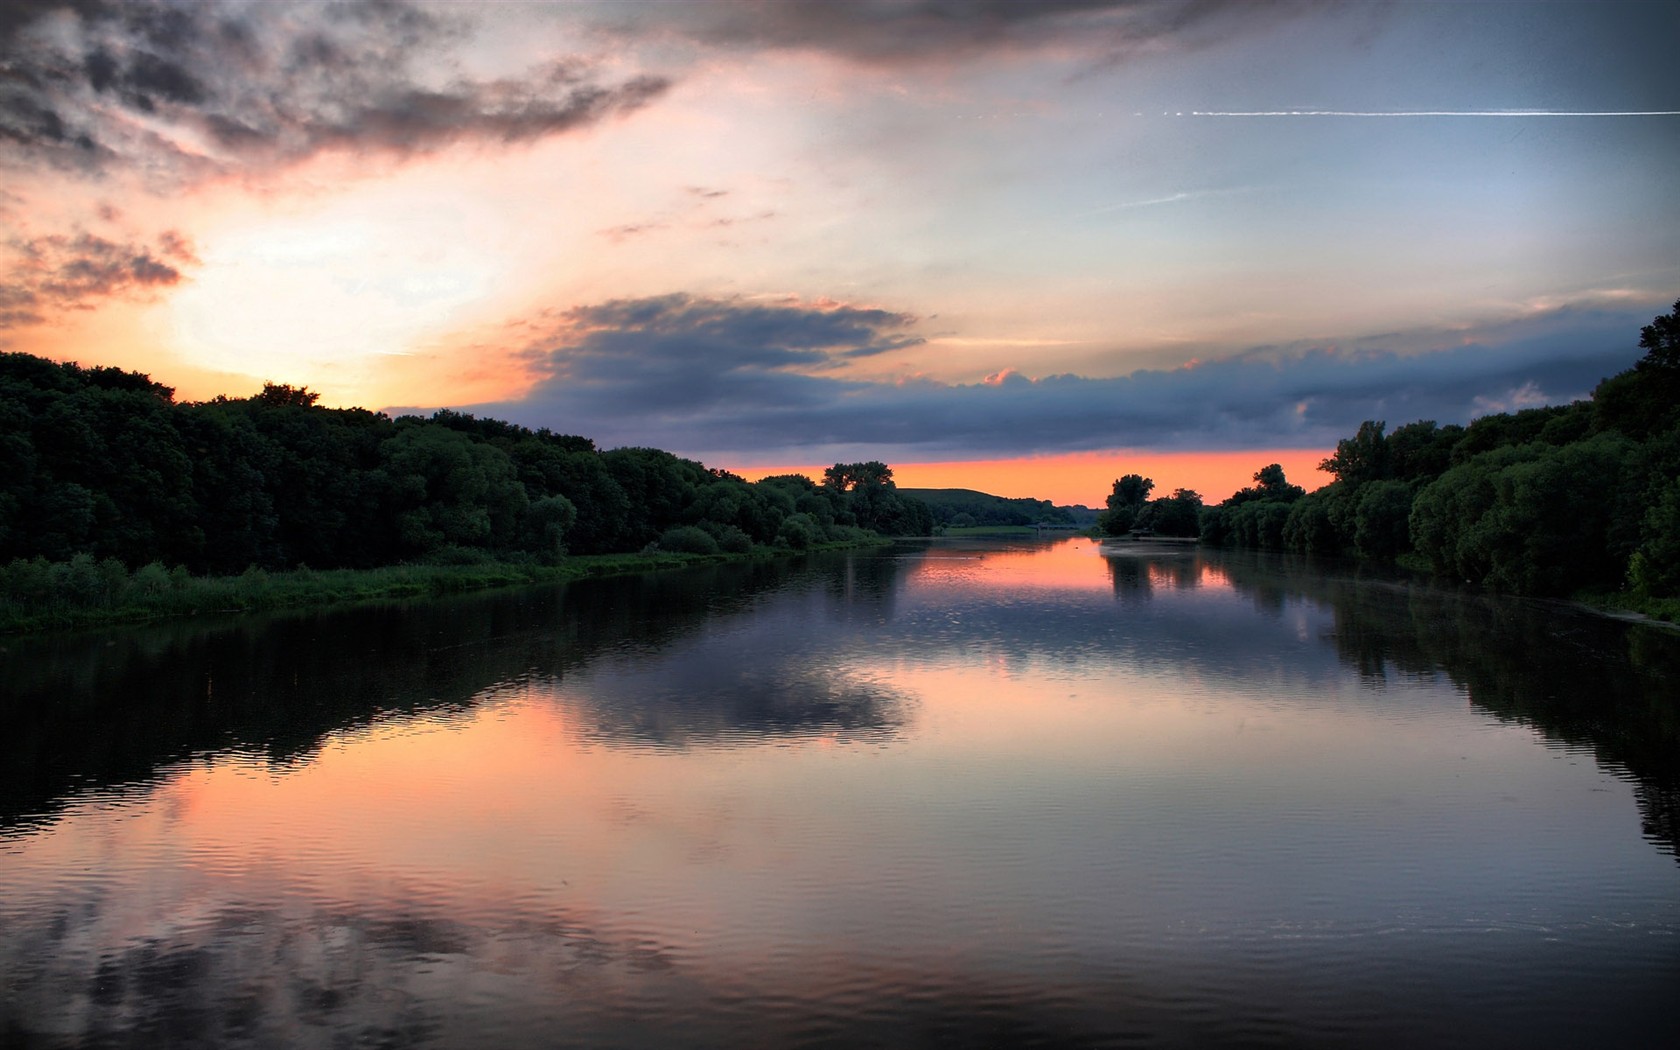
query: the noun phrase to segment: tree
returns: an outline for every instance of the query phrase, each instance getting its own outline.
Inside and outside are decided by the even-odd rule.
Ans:
[[[462,433],[439,426],[420,424],[404,427],[383,446],[387,472],[394,482],[401,504],[395,520],[401,544],[412,554],[425,554],[443,545],[495,549],[509,545],[526,516],[528,498],[507,455],[491,445],[476,443]]]
[[[1111,493],[1107,499],[1107,510],[1099,518],[1099,527],[1109,535],[1124,535],[1130,532],[1147,501],[1149,492],[1154,488],[1154,481],[1137,474],[1127,474],[1114,481]]]
[[[1389,461],[1387,442],[1384,436],[1385,422],[1367,420],[1361,424],[1355,436],[1338,442],[1335,453],[1321,462],[1319,468],[1339,479],[1356,485],[1388,477]]]
[[[1178,488],[1172,495],[1155,500],[1148,505],[1135,524],[1147,526],[1163,536],[1192,537],[1198,534],[1200,526],[1200,514],[1203,503],[1201,495],[1193,490]]]
[[[1680,478],[1672,478],[1658,488],[1641,523],[1641,544],[1631,558],[1628,571],[1628,584],[1637,591],[1647,596],[1680,596]]]
[[[837,463],[824,471],[823,488],[844,497],[843,504],[858,526],[886,535],[929,535],[933,526],[933,513],[925,502],[897,491],[890,467],[878,461],[859,463]]]
[[[822,484],[843,493],[870,488],[894,488],[892,469],[879,461],[868,462],[844,464],[837,463],[825,470]]]
[[[1280,464],[1274,463],[1263,467],[1252,476],[1257,485],[1239,490],[1223,502],[1224,506],[1231,507],[1258,500],[1278,501],[1291,503],[1305,495],[1305,490],[1301,487],[1288,483],[1283,469]]]
[[[1633,368],[1605,380],[1594,392],[1595,422],[1602,429],[1615,429],[1634,437],[1644,437],[1657,434],[1680,424],[1680,301],[1676,301],[1673,312],[1658,317],[1642,329],[1639,345],[1647,353]]]
[[[1326,555],[1339,553],[1343,546],[1340,531],[1336,528],[1332,514],[1332,503],[1336,496],[1328,494],[1329,486],[1294,502],[1285,521],[1282,538],[1285,548],[1296,553]]]
[[[531,501],[526,509],[522,547],[536,554],[541,560],[551,563],[557,561],[566,553],[565,536],[576,520],[577,512],[573,504],[562,495],[554,495]]]
[[[1361,555],[1382,561],[1389,561],[1410,548],[1409,520],[1414,494],[1410,486],[1401,481],[1387,480],[1369,483],[1361,489],[1355,508],[1354,544]]]
[[[285,384],[277,384],[270,382],[265,382],[260,392],[252,398],[253,401],[270,406],[289,406],[307,408],[315,406],[321,395],[304,387],[295,387]]]
[[[1638,537],[1641,478],[1634,446],[1621,434],[1608,433],[1559,448],[1539,443],[1496,449],[1452,468],[1417,494],[1409,520],[1412,542],[1438,572],[1523,593],[1557,595],[1597,582],[1612,586],[1622,581]]]
[[[1387,439],[1391,473],[1394,478],[1407,481],[1432,480],[1450,467],[1453,448],[1464,436],[1465,428],[1457,425],[1439,426],[1432,420],[1411,423],[1397,428]]]
[[[1667,372],[1680,373],[1680,299],[1669,314],[1656,317],[1651,324],[1643,327],[1638,345],[1647,352],[1644,358],[1635,365],[1636,370],[1651,372]]]

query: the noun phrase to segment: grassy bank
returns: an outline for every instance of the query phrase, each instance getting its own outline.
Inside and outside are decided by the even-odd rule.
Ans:
[[[1648,619],[1672,625],[1680,625],[1680,598],[1657,598],[1624,591],[1607,594],[1580,594],[1573,599],[1581,604],[1609,615],[1632,619]]]
[[[255,567],[237,576],[191,576],[184,570],[154,563],[132,571],[113,559],[98,561],[85,554],[57,564],[42,559],[18,560],[0,567],[0,634],[123,623],[137,623],[182,616],[264,611],[382,600],[420,599],[479,590],[674,569],[695,565],[867,546],[857,541],[813,545],[802,553],[763,547],[741,554],[692,554],[656,551],[637,553],[572,556],[553,564],[492,562],[459,565],[407,564],[363,570],[299,570],[271,573]]]
[[[1036,536],[1038,531],[1030,525],[976,525],[974,526],[945,526],[939,534],[948,537],[1022,536]]]

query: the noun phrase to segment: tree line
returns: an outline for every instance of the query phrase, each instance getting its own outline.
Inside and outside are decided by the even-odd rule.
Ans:
[[[1001,497],[969,489],[937,489],[917,488],[904,491],[926,503],[932,512],[935,525],[960,528],[978,526],[1028,526],[1042,523],[1073,525],[1075,520],[1071,511],[1046,500]]]
[[[1680,599],[1680,306],[1642,329],[1638,346],[1647,352],[1633,367],[1601,382],[1586,401],[1479,417],[1466,426],[1418,420],[1388,432],[1385,421],[1366,421],[1320,465],[1335,480],[1312,493],[1288,483],[1280,466],[1271,463],[1253,475],[1255,483],[1215,506],[1202,507],[1196,494],[1181,490],[1168,500],[1147,500],[1154,482],[1133,474],[1116,480],[1101,526],[1116,535],[1169,520],[1155,532],[1196,536],[1213,544],[1324,555],[1352,555],[1385,561],[1414,559],[1441,575],[1523,594],[1546,595],[1623,591],[1637,599]],[[1196,503],[1195,528],[1186,530],[1190,503]]]
[[[114,571],[168,566],[196,574],[230,574],[248,570],[367,568],[407,563],[554,562],[569,553],[598,554],[656,549],[692,553],[746,552],[758,547],[794,549],[877,534],[928,535],[934,522],[927,506],[897,490],[890,467],[878,462],[834,465],[819,483],[798,474],[753,481],[654,448],[597,449],[592,440],[453,411],[396,418],[359,408],[326,409],[308,389],[267,382],[256,396],[177,403],[173,389],[140,373],[11,354],[0,355],[0,563],[90,561]]]

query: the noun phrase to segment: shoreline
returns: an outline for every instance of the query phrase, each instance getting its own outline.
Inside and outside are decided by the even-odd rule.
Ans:
[[[110,604],[59,607],[29,612],[20,611],[18,597],[4,596],[14,608],[0,612],[0,638],[36,635],[53,631],[134,625],[199,616],[240,614],[352,605],[364,602],[422,599],[513,587],[568,583],[583,579],[668,571],[705,565],[743,562],[887,545],[894,538],[878,537],[874,540],[848,540],[814,544],[801,550],[760,547],[744,553],[694,554],[662,551],[570,556],[555,564],[487,562],[464,565],[404,564],[367,569],[297,570],[272,573],[257,568],[235,576],[190,577],[182,573],[146,582],[155,589],[132,591]]]

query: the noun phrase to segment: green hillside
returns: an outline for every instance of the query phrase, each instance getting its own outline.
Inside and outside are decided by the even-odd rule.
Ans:
[[[1076,519],[1069,509],[1055,506],[1048,501],[1025,498],[1005,498],[969,489],[953,488],[944,489],[904,488],[899,492],[924,501],[932,511],[937,525],[954,527],[977,526],[1018,526],[1042,523],[1061,524],[1074,524]]]

